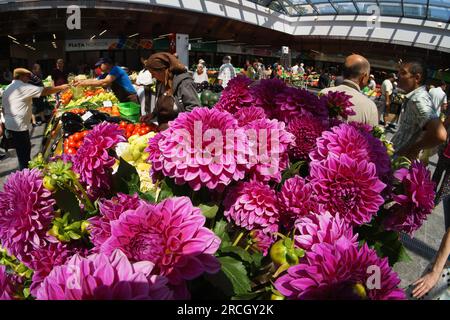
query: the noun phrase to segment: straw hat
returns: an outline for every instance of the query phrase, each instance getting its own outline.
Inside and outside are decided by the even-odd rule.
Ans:
[[[24,68],[18,68],[14,69],[13,73],[13,77],[16,78],[23,75],[31,75],[32,73],[32,72]]]

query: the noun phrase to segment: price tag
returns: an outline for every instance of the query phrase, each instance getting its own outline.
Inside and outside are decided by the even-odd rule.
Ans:
[[[103,104],[104,107],[112,107],[113,105],[111,101],[104,101]]]
[[[87,112],[82,116],[82,120],[84,121],[88,120],[92,115],[93,117],[93,114],[89,111]]]

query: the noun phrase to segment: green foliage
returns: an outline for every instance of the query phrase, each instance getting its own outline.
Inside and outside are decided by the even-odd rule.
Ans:
[[[121,192],[127,194],[132,194],[135,192],[140,190],[140,181],[138,173],[135,167],[127,162],[121,157],[119,161],[119,166],[117,172],[113,176],[113,187],[115,192]]]
[[[58,217],[53,220],[53,225],[49,233],[55,237],[62,242],[69,242],[73,240],[79,240],[83,238],[86,234],[85,221],[77,220],[75,221],[71,219],[71,214],[66,212],[62,217]]]
[[[219,209],[218,205],[213,204],[207,205],[209,204],[200,204],[198,207],[200,208],[204,216],[208,219],[214,219]]]

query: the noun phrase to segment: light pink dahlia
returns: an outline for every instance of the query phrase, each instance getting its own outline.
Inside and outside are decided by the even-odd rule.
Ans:
[[[214,256],[220,245],[220,239],[210,230],[204,227],[205,219],[199,208],[193,207],[190,199],[185,197],[167,199],[156,205],[143,203],[135,210],[126,211],[116,220],[111,222],[111,237],[101,246],[101,252],[109,254],[119,247],[131,261],[152,261],[155,265],[155,274],[167,276],[172,284],[177,285],[181,284],[186,280],[192,280],[205,272],[214,274],[220,270],[220,264]]]
[[[30,262],[30,257],[32,252],[46,244],[46,235],[54,215],[53,205],[55,204],[55,200],[51,197],[51,193],[42,186],[42,175],[40,171],[36,169],[26,169],[11,174],[8,178],[4,186],[4,191],[0,192],[0,238],[1,246],[5,248],[9,253],[25,263]]]
[[[226,196],[223,202],[225,211],[224,214],[228,221],[232,221],[238,226],[251,231],[255,229],[261,230],[265,233],[272,233],[278,231],[279,213],[277,199],[275,191],[268,186],[258,181],[252,181],[250,182],[241,182],[227,192]]]
[[[307,115],[312,115],[323,120],[328,118],[328,110],[323,99],[319,99],[316,95],[307,90],[290,87],[286,87],[283,91],[278,94],[275,99],[275,103],[277,108],[276,114],[276,118],[287,123],[296,118]]]
[[[342,154],[346,154],[350,157],[358,161],[368,161],[375,164],[378,176],[384,177],[390,173],[390,159],[386,148],[380,140],[376,138],[371,134],[356,128],[352,125],[346,124],[342,124],[328,131],[323,132],[321,137],[317,139],[317,147],[311,152],[310,157],[313,161],[320,161],[324,160],[328,157],[338,157]]]
[[[164,276],[153,275],[154,263],[147,261],[142,261],[132,264],[120,250],[116,250],[108,256],[103,254],[94,254],[84,258],[78,255],[75,255],[63,265],[55,267],[45,279],[37,292],[36,296],[38,300],[150,300],[163,300],[172,298],[172,293],[167,286],[167,280]]]
[[[389,267],[387,258],[382,259],[377,256],[375,251],[371,249],[365,243],[359,250],[357,246],[351,245],[345,246],[337,244],[322,243],[314,246],[313,251],[307,252],[306,257],[299,264],[289,268],[286,274],[276,280],[275,287],[279,292],[289,299],[312,300],[358,300],[362,299],[375,300],[400,300],[405,299],[405,292],[399,288],[400,280],[396,273]],[[372,278],[379,274],[379,288]]]
[[[397,194],[392,197],[396,203],[389,211],[388,215],[384,221],[384,225],[387,230],[401,231],[411,235],[422,226],[428,215],[431,214],[434,207],[434,202],[435,194],[434,190],[435,184],[431,179],[430,171],[419,161],[414,161],[409,169],[402,168],[395,172],[394,176],[401,184],[397,190]]]
[[[297,218],[308,215],[311,212],[316,212],[318,209],[317,199],[312,189],[312,185],[308,183],[300,176],[296,176],[286,180],[283,185],[279,193],[278,198],[280,214],[280,219],[284,226],[290,230]]]
[[[13,276],[7,272],[6,268],[4,265],[0,265],[0,301],[3,300],[14,300],[15,293],[17,289],[16,286],[15,280]]]
[[[264,109],[266,113],[269,118],[273,118],[276,114],[276,105],[275,100],[276,96],[286,88],[286,84],[282,80],[274,78],[275,79],[265,79],[258,82],[251,86],[251,92],[253,96],[254,102],[254,106],[259,107]]]
[[[103,243],[111,236],[111,222],[117,220],[124,211],[131,210],[135,210],[143,202],[137,194],[130,195],[119,193],[110,200],[105,199],[101,199],[99,203],[100,215],[90,218],[88,228],[90,240],[94,245],[97,251]]]
[[[126,141],[123,130],[116,124],[104,122],[94,127],[86,137],[82,145],[78,150],[76,154],[73,158],[73,170],[80,175],[80,180],[83,185],[87,186],[88,192],[91,197],[95,198],[103,194],[107,194],[110,189],[112,171],[112,167],[115,163],[115,158],[109,154],[109,150],[115,148],[119,142]]]
[[[155,152],[150,157],[153,168],[153,175],[160,173],[173,179],[179,185],[188,183],[191,188],[195,190],[205,187],[211,190],[221,190],[232,182],[243,179],[248,168],[248,162],[245,156],[248,149],[248,142],[247,137],[243,129],[238,127],[237,121],[229,112],[222,112],[216,109],[200,108],[195,108],[192,112],[180,114],[177,119],[171,122],[170,127],[151,140],[148,150],[154,150],[159,149],[159,153]]]
[[[308,251],[310,251],[315,244],[326,243],[333,244],[335,243],[346,247],[350,245],[357,246],[357,234],[354,235],[352,226],[348,224],[336,214],[334,217],[327,211],[319,213],[313,213],[303,217],[300,217],[295,223],[295,242],[298,247]]]
[[[290,149],[290,154],[294,160],[309,160],[309,153],[316,148],[316,142],[319,137],[321,137],[323,131],[327,129],[327,127],[324,121],[310,115],[304,115],[304,116],[294,119],[290,121],[287,130],[294,135],[295,141],[291,144]]]
[[[241,76],[237,76],[229,81],[227,86],[221,95],[220,99],[214,108],[215,108],[221,111],[226,111],[233,114],[242,108],[249,107],[253,105],[253,98],[251,94],[249,86],[252,84],[252,80],[247,77]]]
[[[353,109],[353,104],[351,101],[351,96],[346,94],[345,92],[333,91],[329,91],[323,98],[329,110],[330,117],[335,117],[339,116],[346,120],[350,116],[356,115],[356,113]]]
[[[272,180],[276,182],[281,182],[281,172],[285,170],[289,165],[288,149],[294,140],[294,136],[285,129],[285,124],[275,119],[271,120],[267,119],[260,119],[252,122],[245,126],[249,145],[249,156],[251,168],[250,171],[250,177],[257,180],[267,182]]]
[[[247,125],[253,121],[262,119],[266,118],[265,110],[260,107],[257,107],[251,106],[249,107],[240,109],[239,111],[234,114],[234,116],[238,121],[239,126],[243,127]]]
[[[359,225],[370,222],[372,218],[377,212],[380,206],[384,203],[384,199],[380,194],[386,185],[379,180],[376,174],[376,170],[375,165],[364,160],[358,161],[351,158],[346,154],[342,154],[338,157],[332,157],[320,162],[315,161],[311,163],[310,172],[310,181],[317,196],[318,202],[323,205],[325,210],[329,211],[333,215],[340,213],[342,218],[348,223],[355,225]]]

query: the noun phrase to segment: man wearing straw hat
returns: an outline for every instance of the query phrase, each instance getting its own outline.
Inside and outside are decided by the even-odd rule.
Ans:
[[[20,170],[26,168],[30,160],[31,152],[31,144],[29,130],[31,125],[32,109],[32,99],[50,95],[66,90],[68,86],[67,84],[55,87],[40,87],[29,84],[32,72],[23,68],[16,68],[13,73],[13,82],[4,90],[2,102],[6,129],[11,135],[13,142],[16,147]]]

